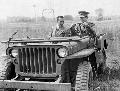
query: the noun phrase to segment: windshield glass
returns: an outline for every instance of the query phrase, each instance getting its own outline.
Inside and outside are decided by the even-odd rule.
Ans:
[[[54,24],[54,22],[51,23],[47,22],[43,22],[39,23],[36,23],[38,24],[32,23],[7,23],[3,25],[5,26],[2,26],[2,30],[1,35],[2,33],[1,40],[7,40],[11,37],[12,37],[13,34],[13,39],[22,39],[37,38],[45,38],[49,36],[50,32],[52,32],[52,27]]]
[[[13,40],[14,39],[24,39],[39,38],[45,38],[49,37],[52,31],[52,25],[53,27],[56,23],[55,17],[54,14],[54,10],[52,9],[43,9],[42,14],[42,16],[37,17],[37,16],[32,18],[30,17],[21,17],[23,16],[17,17],[8,17],[6,22],[5,22],[1,24],[0,23],[1,27],[1,35],[2,35],[0,39],[3,40],[8,40],[11,36]]]

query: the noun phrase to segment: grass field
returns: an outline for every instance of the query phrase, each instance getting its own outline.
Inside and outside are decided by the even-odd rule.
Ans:
[[[107,33],[107,40],[109,44],[107,52],[107,65],[110,70],[111,68],[111,73],[109,73],[110,77],[109,79],[105,79],[104,81],[99,81],[93,82],[97,85],[93,86],[97,89],[96,90],[93,91],[120,91],[120,85],[119,87],[120,79],[120,67],[119,69],[120,63],[119,64],[120,60],[120,20],[112,21],[113,20],[109,21],[93,22],[96,24],[95,29],[95,30],[97,34],[102,33]],[[23,23],[14,23],[10,24],[4,23],[5,24],[0,24],[0,41],[5,40],[7,40],[11,35],[12,34],[16,31],[18,31],[18,33],[13,37],[16,38],[20,38],[18,39],[25,38],[27,37],[25,36],[29,36],[31,38],[40,38],[47,37],[52,30],[51,31],[51,26],[54,25],[55,25],[55,23],[51,23],[48,22],[44,23],[37,24]],[[5,54],[5,45],[1,44],[0,45],[0,54],[1,56],[4,52]],[[67,23],[68,27],[69,25],[74,22]],[[97,90],[100,88],[104,89],[102,90]],[[113,62],[114,60],[114,64]]]

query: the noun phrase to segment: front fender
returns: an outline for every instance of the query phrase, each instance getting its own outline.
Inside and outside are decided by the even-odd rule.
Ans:
[[[86,49],[80,50],[80,51],[73,54],[69,56],[68,56],[65,58],[63,59],[68,59],[79,58],[86,57],[90,55],[97,50],[93,48],[88,48],[90,49]]]

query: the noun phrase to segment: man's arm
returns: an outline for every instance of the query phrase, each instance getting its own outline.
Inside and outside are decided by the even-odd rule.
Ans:
[[[78,30],[78,24],[72,24],[70,28],[69,29],[70,35],[73,36],[78,36],[77,32]]]
[[[90,23],[91,30],[93,31],[94,36],[96,36],[95,28],[95,24],[94,23]]]
[[[95,37],[96,35],[96,33],[94,29],[95,25],[94,23],[89,22],[87,26],[86,24],[86,26],[88,33],[91,37]]]

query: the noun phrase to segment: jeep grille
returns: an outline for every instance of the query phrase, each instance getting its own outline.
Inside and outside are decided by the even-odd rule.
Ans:
[[[21,47],[23,48],[19,48],[18,51],[19,55],[18,57],[20,72],[28,73],[39,74],[47,74],[56,73],[56,59],[55,52],[56,54],[56,49],[52,47],[26,47],[28,48]]]

